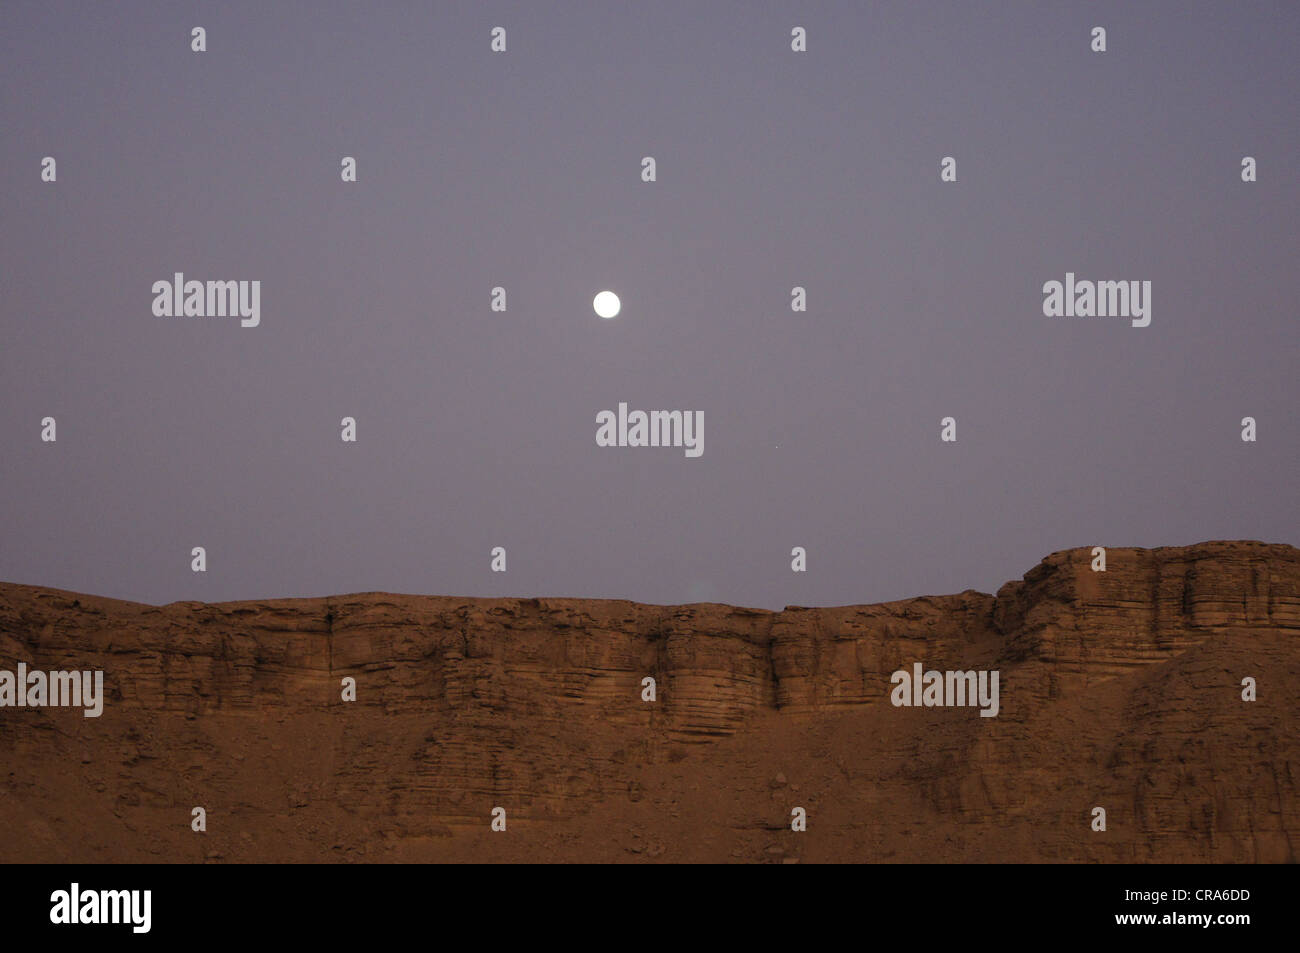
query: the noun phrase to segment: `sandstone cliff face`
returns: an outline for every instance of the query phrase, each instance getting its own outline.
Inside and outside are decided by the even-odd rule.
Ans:
[[[0,708],[0,824],[15,835],[0,841],[4,861],[338,860],[1292,861],[1300,829],[1297,688],[1300,683],[1300,550],[1284,545],[1217,541],[1184,548],[1107,550],[1107,572],[1092,572],[1090,549],[1057,552],[994,596],[975,592],[874,605],[765,611],[714,605],[659,607],[619,601],[424,597],[372,593],[323,598],[154,607],[27,586],[0,584],[0,668],[103,669],[107,696],[103,717],[91,720],[75,709]],[[1000,714],[982,719],[975,707],[894,707],[889,676],[917,662],[927,669],[999,670]],[[208,811],[207,833],[189,829],[194,805]],[[490,811],[506,808],[508,831],[489,831]],[[789,830],[796,805],[808,811],[807,831]],[[357,701],[340,700],[342,678],[356,678]],[[1095,805],[1107,810],[1106,832],[1089,828]],[[657,701],[640,700],[646,676],[657,680]],[[1241,681],[1257,681],[1259,700],[1243,702]]]

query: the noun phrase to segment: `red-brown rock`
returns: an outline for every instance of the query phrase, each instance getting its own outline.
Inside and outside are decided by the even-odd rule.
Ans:
[[[1300,549],[1274,543],[1214,542],[1182,548],[1108,550],[1106,573],[1092,573],[1087,548],[1056,553],[994,596],[975,592],[866,606],[764,611],[709,604],[665,607],[602,600],[449,598],[382,594],[156,607],[21,585],[0,584],[0,668],[103,669],[107,698],[101,718],[84,718],[80,709],[0,708],[0,860],[7,861],[269,861],[1181,861],[1294,862],[1300,829],[1297,697],[1300,673]],[[930,669],[997,669],[1001,679],[999,716],[981,719],[976,708],[893,707],[889,675],[916,662]],[[494,806],[507,810],[507,832],[488,830]],[[189,829],[194,805],[207,811],[207,833]],[[357,679],[357,702],[339,699],[344,676]],[[789,829],[794,806],[807,809],[807,832]],[[640,700],[645,676],[657,679],[657,702]],[[1094,805],[1107,810],[1107,831],[1090,828]],[[1258,684],[1258,701],[1242,701],[1242,678]]]

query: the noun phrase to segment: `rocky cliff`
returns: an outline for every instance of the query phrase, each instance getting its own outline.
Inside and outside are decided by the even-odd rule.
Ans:
[[[665,607],[602,600],[450,598],[381,594],[155,607],[22,585],[0,584],[0,669],[103,670],[106,701],[99,719],[70,708],[0,707],[0,861],[620,861],[1294,861],[1300,828],[1297,690],[1300,681],[1300,549],[1256,542],[1213,542],[1182,548],[1107,550],[1105,572],[1093,572],[1091,549],[1057,552],[994,595],[972,592],[876,605],[763,611],[711,604]],[[920,662],[926,670],[990,670],[1000,672],[999,714],[983,718],[975,707],[898,707],[891,703],[891,674]],[[494,807],[506,810],[506,831],[489,830]],[[793,808],[806,809],[807,830],[791,831]],[[191,830],[192,808],[206,811],[206,832]],[[1255,679],[1257,701],[1243,701],[1243,678]],[[1106,810],[1106,831],[1092,829],[1095,807]],[[344,678],[355,679],[355,702],[342,699]],[[656,700],[643,701],[645,678],[655,679]]]

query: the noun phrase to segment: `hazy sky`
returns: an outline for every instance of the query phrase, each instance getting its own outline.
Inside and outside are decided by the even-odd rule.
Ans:
[[[0,578],[151,602],[258,598],[378,590],[434,594],[610,597],[662,603],[717,601],[768,607],[854,603],[996,587],[1062,547],[1182,545],[1218,537],[1300,542],[1297,309],[1300,5],[1293,3],[376,3],[41,3],[0,5]],[[178,271],[193,279],[261,280],[261,327],[241,329],[238,318],[154,317],[151,284]],[[634,409],[703,410],[705,452],[597,447],[595,415],[623,400]],[[1151,280],[1152,320],[1044,317],[1042,284],[1070,271],[1082,278]],[[603,322],[590,301],[604,287],[622,296],[622,315]],[[790,572],[792,546],[807,547],[808,573]],[[507,547],[508,572],[489,571],[491,547]],[[792,26],[808,29],[808,53],[790,52]],[[956,157],[958,182],[939,182],[941,157]],[[207,547],[207,574],[190,572],[190,549]],[[792,286],[808,288],[808,312],[790,311]],[[358,158],[357,183],[340,181],[342,156]],[[1240,181],[1244,155],[1258,158],[1258,183]],[[941,443],[939,420],[957,418],[957,443]],[[1089,51],[1094,25],[1107,27],[1107,53]],[[507,28],[507,53],[489,51],[492,27]],[[341,417],[357,418],[357,443],[340,441]],[[208,52],[190,52],[191,27],[206,28]],[[640,159],[655,156],[659,181],[642,183]],[[495,285],[507,288],[508,312],[488,310]],[[57,443],[40,441],[42,417],[57,418]],[[1258,442],[1239,439],[1246,415],[1258,420]],[[40,181],[45,155],[57,159],[57,183]]]

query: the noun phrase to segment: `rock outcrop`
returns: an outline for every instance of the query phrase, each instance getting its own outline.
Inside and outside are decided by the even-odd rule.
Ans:
[[[876,605],[765,611],[710,604],[667,607],[603,600],[450,598],[381,594],[155,607],[22,585],[0,584],[0,669],[103,670],[107,697],[101,718],[85,718],[79,709],[0,707],[0,861],[715,861],[1294,861],[1300,828],[1297,688],[1300,684],[1300,550],[1281,544],[1214,542],[1181,548],[1108,550],[1106,572],[1093,572],[1088,548],[1058,552],[994,595],[972,592]],[[981,717],[974,707],[894,707],[890,674],[919,662],[928,670],[996,670],[1001,674],[998,717]],[[507,809],[507,832],[488,829],[496,806]],[[190,830],[195,806],[206,810],[207,832]],[[790,830],[795,806],[807,811],[807,831]],[[355,678],[356,701],[341,700],[342,680]],[[1093,808],[1106,810],[1106,831],[1092,830]],[[1258,700],[1242,700],[1246,677],[1256,680]],[[646,677],[655,679],[656,701],[641,700]]]

